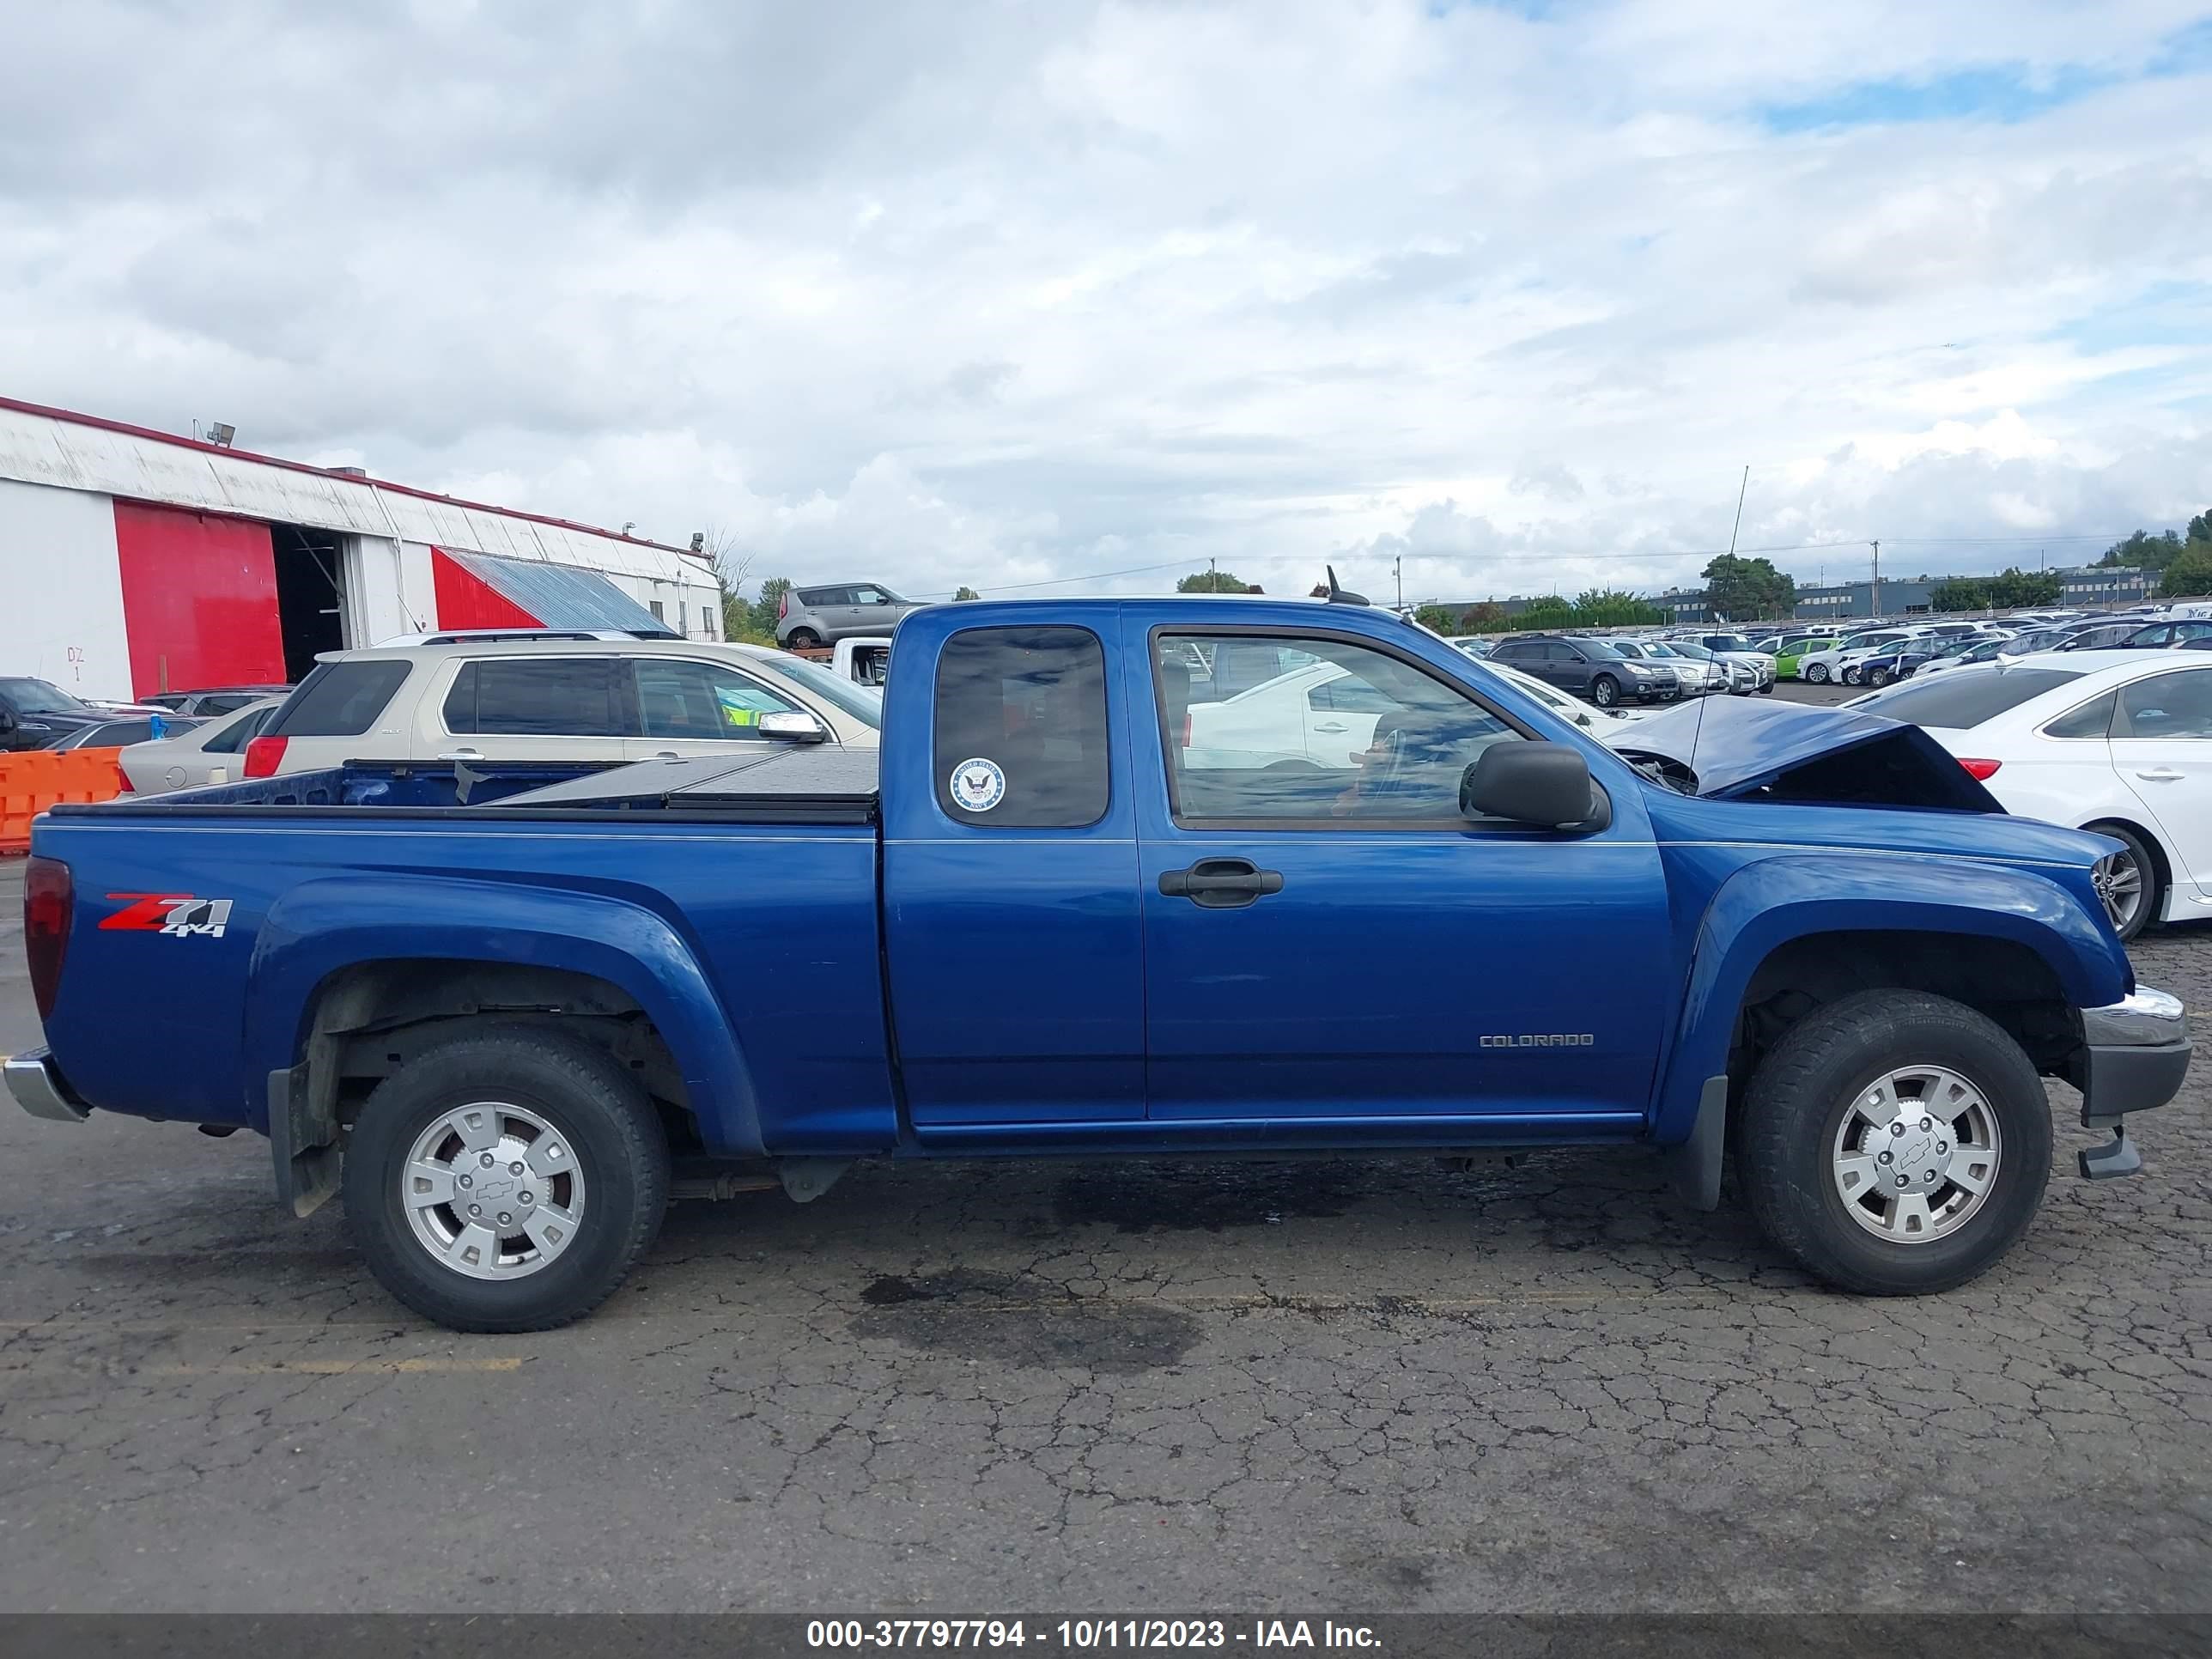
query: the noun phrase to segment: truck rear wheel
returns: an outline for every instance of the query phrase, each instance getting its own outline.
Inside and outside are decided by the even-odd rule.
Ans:
[[[377,1279],[408,1308],[454,1330],[514,1332],[553,1328],[582,1317],[613,1292],[657,1234],[666,1204],[669,1152],[652,1103],[623,1067],[598,1048],[555,1030],[511,1024],[477,1029],[426,1051],[374,1089],[353,1127],[344,1161],[344,1196],[351,1232]]]
[[[1841,1290],[1869,1295],[1917,1295],[1948,1290],[1979,1276],[2016,1244],[2038,1211],[2051,1167],[2052,1130],[2048,1102],[2033,1064],[2008,1033],[1982,1014],[1953,1000],[1917,993],[1875,990],[1850,995],[1806,1017],[1759,1065],[1744,1098],[1738,1172],[1754,1217],[1771,1241],[1822,1280]]]

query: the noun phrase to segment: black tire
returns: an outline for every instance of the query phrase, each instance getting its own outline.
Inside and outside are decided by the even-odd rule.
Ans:
[[[380,1085],[367,1099],[351,1132],[343,1169],[349,1230],[377,1279],[400,1302],[428,1319],[459,1331],[507,1333],[548,1329],[572,1322],[592,1310],[618,1286],[658,1234],[667,1201],[669,1158],[665,1133],[649,1100],[623,1066],[587,1042],[544,1026],[510,1024],[480,1026],[425,1051]],[[417,1137],[454,1106],[485,1099],[526,1108],[568,1136],[588,1199],[568,1247],[535,1273],[504,1280],[471,1279],[440,1261],[416,1236],[401,1201],[400,1170]]]
[[[1859,684],[1861,678],[1861,670],[1855,665],[1843,670],[1840,678],[1843,684],[1848,686]]]
[[[2009,1035],[1983,1014],[1952,1000],[1911,991],[1877,990],[1853,994],[1808,1015],[1759,1065],[1743,1099],[1738,1176],[1754,1218],[1771,1242],[1830,1286],[1862,1295],[1895,1296],[1940,1293],[1974,1279],[2007,1254],[2026,1231],[2039,1206],[2052,1164],[2052,1127],[2049,1103],[2033,1063]],[[1892,1070],[1924,1061],[1954,1069],[1980,1091],[1996,1122],[2001,1153],[1989,1193],[1952,1232],[1922,1242],[1897,1243],[1876,1237],[1849,1215],[1829,1164],[1833,1144],[1859,1094]]]
[[[1863,677],[1863,684],[1870,688],[1880,689],[1890,683],[1891,676],[1887,670],[1875,666],[1866,671]]]
[[[1815,663],[1802,668],[1802,678],[1811,684],[1826,684],[1831,678],[1827,664]]]
[[[2124,917],[2114,914],[2108,902],[2107,912],[2121,940],[2130,941],[2146,929],[2161,912],[2165,895],[2157,858],[2139,834],[2124,825],[2106,821],[2085,826],[2088,830],[2124,842],[2128,849],[2123,858],[2132,862],[2138,874],[2139,899],[2131,915]],[[2101,860],[2098,867],[2100,877],[2106,873],[2106,864]]]
[[[1609,674],[1599,674],[1591,682],[1591,701],[1600,708],[1610,708],[1617,705],[1620,699],[1620,683]]]
[[[823,643],[822,636],[814,629],[802,627],[793,629],[785,641],[787,647],[794,650],[807,650],[819,648]]]

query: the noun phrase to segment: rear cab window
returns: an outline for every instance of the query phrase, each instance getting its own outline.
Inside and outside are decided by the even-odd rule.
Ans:
[[[1087,828],[1105,817],[1110,798],[1110,753],[1103,644],[1090,629],[1069,626],[968,628],[951,635],[940,651],[936,672],[932,766],[939,808],[955,823],[992,830]]]
[[[343,661],[318,665],[270,722],[265,734],[283,737],[356,737],[369,732],[410,675],[413,664],[396,659]]]

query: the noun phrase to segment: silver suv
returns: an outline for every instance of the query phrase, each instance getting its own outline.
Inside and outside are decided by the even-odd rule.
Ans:
[[[890,635],[899,618],[921,604],[907,600],[879,584],[862,582],[793,587],[786,591],[780,602],[776,633],[780,643],[799,649],[813,648],[851,635]]]
[[[786,741],[875,748],[881,719],[881,692],[838,678],[826,666],[767,647],[677,640],[612,638],[518,629],[509,634],[429,635],[421,643],[326,653],[246,750],[244,776],[269,776],[333,767],[348,761],[548,760],[618,764],[652,758],[726,752],[732,744]]]

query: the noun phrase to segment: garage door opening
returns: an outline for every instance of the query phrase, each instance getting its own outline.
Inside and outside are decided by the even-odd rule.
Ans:
[[[276,523],[270,526],[275,561],[277,602],[286,679],[295,684],[313,668],[317,653],[343,649],[348,642],[343,605],[345,539],[332,532]]]

